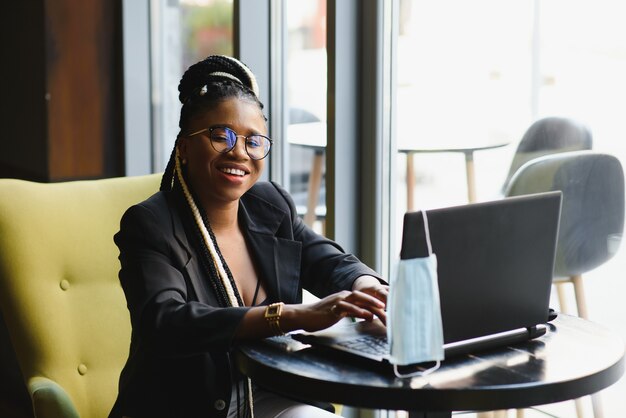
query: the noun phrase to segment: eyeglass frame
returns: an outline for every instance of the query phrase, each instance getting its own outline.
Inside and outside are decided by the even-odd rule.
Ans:
[[[259,161],[265,159],[269,154],[273,145],[273,140],[269,137],[265,135],[260,134],[244,135],[237,134],[237,132],[230,128],[225,126],[214,126],[205,128],[183,136],[184,137],[191,137],[208,131],[208,136],[207,136],[212,147],[215,151],[221,154],[227,153],[233,150],[237,144],[239,137],[244,138],[244,148],[248,156],[255,161]],[[230,131],[234,134],[236,139],[231,147],[226,149],[222,151],[217,150],[215,146],[211,137],[211,134],[214,129],[222,129]],[[263,157],[259,158],[255,158],[249,153],[247,139],[254,136],[259,136],[264,138],[269,141],[269,146],[267,151]]]

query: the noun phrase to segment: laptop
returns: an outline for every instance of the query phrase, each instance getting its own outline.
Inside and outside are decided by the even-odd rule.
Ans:
[[[443,328],[445,358],[513,344],[539,337],[545,333],[550,314],[549,303],[561,207],[561,191],[527,195],[427,211],[432,248],[438,259],[438,280]],[[325,330],[292,334],[292,338],[312,346],[336,350],[380,362],[389,361],[389,350],[386,340],[386,327],[378,320],[373,321],[341,322]],[[411,212],[404,215],[400,259],[408,259],[428,256],[422,213]]]

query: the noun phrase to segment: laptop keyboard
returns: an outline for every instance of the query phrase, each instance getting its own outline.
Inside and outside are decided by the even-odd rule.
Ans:
[[[380,336],[368,335],[355,339],[336,343],[338,345],[354,350],[375,355],[384,355],[389,354],[389,347],[386,336]]]

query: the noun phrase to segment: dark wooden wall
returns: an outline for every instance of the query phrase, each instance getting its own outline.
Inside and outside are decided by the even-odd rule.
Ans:
[[[12,3],[0,17],[3,35],[1,39],[4,63],[11,64],[0,70],[7,94],[0,94],[2,137],[0,141],[0,177],[14,177],[40,181],[52,181],[123,176],[123,127],[121,1],[99,0],[26,0]]]

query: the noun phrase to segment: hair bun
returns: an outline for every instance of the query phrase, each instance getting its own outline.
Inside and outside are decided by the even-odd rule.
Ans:
[[[255,76],[247,66],[235,58],[223,55],[212,55],[199,62],[190,66],[184,74],[179,85],[179,99],[183,104],[195,94],[199,94],[202,88],[207,84],[216,78],[227,79],[238,82],[252,91],[259,98],[259,88]]]

